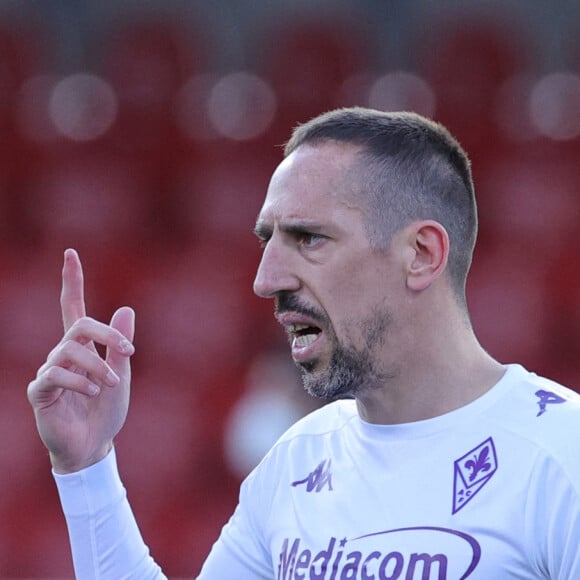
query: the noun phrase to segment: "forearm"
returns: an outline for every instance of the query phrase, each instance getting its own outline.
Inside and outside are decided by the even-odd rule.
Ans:
[[[76,473],[65,475],[54,474],[67,524],[71,545],[76,577],[85,579],[114,580],[121,578],[145,580],[166,578],[150,556],[149,551],[142,538],[126,496],[125,490],[118,475],[114,450],[100,462],[86,469]]]

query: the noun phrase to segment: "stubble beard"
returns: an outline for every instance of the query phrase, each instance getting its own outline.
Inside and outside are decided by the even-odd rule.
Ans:
[[[383,386],[388,379],[392,378],[393,374],[379,369],[375,354],[377,348],[384,344],[385,338],[392,321],[392,315],[387,311],[373,312],[372,317],[361,323],[364,340],[364,346],[359,349],[340,343],[336,334],[327,327],[326,331],[329,335],[333,346],[332,356],[327,368],[319,371],[315,369],[317,361],[309,361],[298,365],[302,372],[302,379],[305,390],[312,396],[325,401],[330,401],[342,398],[356,397],[360,393]]]

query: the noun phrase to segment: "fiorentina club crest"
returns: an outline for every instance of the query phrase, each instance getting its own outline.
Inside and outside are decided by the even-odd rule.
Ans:
[[[454,475],[453,508],[452,514],[456,513],[464,507],[489,481],[497,470],[497,458],[493,439],[490,437],[479,445],[454,462]]]

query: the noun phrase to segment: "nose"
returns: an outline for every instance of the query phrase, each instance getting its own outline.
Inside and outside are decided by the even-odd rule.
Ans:
[[[300,286],[300,281],[294,267],[291,250],[273,236],[267,243],[264,249],[254,282],[253,289],[256,295],[265,298],[271,298],[284,291],[289,292],[293,292],[298,290]]]

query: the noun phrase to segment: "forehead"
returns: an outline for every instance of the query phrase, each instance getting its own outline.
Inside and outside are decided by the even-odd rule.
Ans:
[[[353,176],[353,167],[357,157],[358,149],[350,145],[332,142],[328,142],[318,145],[302,145],[281,162],[275,171],[271,179],[263,206],[258,217],[259,222],[274,222],[279,220],[330,217],[337,211],[342,211],[347,208],[360,209],[355,197],[355,180]]]

